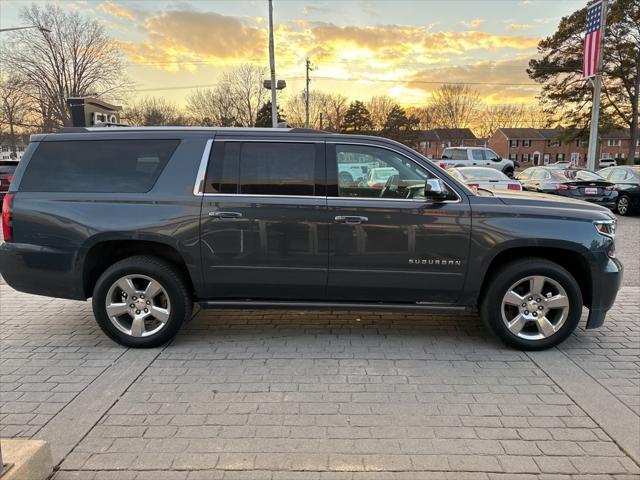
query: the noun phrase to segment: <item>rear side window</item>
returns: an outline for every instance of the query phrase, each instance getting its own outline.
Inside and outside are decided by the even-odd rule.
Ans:
[[[179,144],[179,140],[152,139],[154,140],[89,140],[41,142],[30,161],[20,184],[20,191],[45,192],[84,192],[107,193],[146,193],[152,188]]]
[[[443,153],[442,158],[445,158],[455,160],[468,160],[468,157],[467,150],[461,149],[445,149]]]
[[[216,142],[210,163],[205,193],[265,195],[314,196],[317,172],[316,145],[312,143],[238,142]]]

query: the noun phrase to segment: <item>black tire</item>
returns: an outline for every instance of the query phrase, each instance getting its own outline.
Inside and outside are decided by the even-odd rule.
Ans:
[[[192,298],[182,273],[172,265],[158,258],[150,256],[133,256],[117,262],[102,273],[94,286],[92,302],[94,315],[98,324],[105,334],[118,343],[127,347],[142,348],[156,347],[164,344],[173,338],[179,331],[183,323],[190,318],[193,306]],[[168,318],[159,331],[148,336],[137,337],[124,333],[118,329],[110,319],[106,309],[107,294],[114,283],[126,275],[140,275],[148,277],[156,281],[163,287],[170,306]]]
[[[513,178],[514,174],[514,169],[510,168],[507,168],[502,172],[510,178]]]
[[[572,275],[564,268],[556,263],[540,258],[532,257],[518,260],[508,264],[493,274],[484,292],[480,307],[481,317],[488,328],[505,343],[520,350],[544,350],[560,344],[573,332],[579,323],[582,311],[583,301],[580,287]],[[511,332],[503,320],[502,303],[504,297],[512,285],[530,276],[544,276],[556,282],[565,290],[569,304],[566,319],[556,332],[545,338],[531,340],[522,338]]]
[[[632,213],[631,198],[627,195],[623,194],[618,197],[616,204],[616,210],[619,215],[624,216],[630,215]],[[620,205],[623,201],[622,206]]]

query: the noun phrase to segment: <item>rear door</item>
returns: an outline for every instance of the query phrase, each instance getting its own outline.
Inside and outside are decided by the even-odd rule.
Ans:
[[[449,200],[438,203],[426,201],[424,197],[425,180],[437,177],[427,166],[412,158],[410,153],[379,144],[338,142],[327,142],[327,154],[330,232],[328,298],[334,300],[455,303],[463,287],[467,262],[471,224],[471,214],[466,195],[453,190]],[[391,173],[382,186],[375,188],[357,183],[343,183],[337,176],[340,164],[358,161]]]
[[[272,135],[268,138],[241,139],[234,137],[216,136],[207,173],[201,218],[202,260],[208,298],[265,299],[324,299],[327,277],[328,245],[327,205],[325,191],[324,139],[286,139],[274,141]]]

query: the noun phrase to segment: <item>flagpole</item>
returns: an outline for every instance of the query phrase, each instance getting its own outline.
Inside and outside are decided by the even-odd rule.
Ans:
[[[607,3],[608,0],[602,0],[601,19],[601,34],[599,40],[597,65],[596,70],[596,74],[593,80],[593,90],[592,111],[589,140],[587,162],[587,168],[590,170],[596,170],[596,159],[598,148],[600,103],[601,99],[602,75],[603,46],[606,27]]]

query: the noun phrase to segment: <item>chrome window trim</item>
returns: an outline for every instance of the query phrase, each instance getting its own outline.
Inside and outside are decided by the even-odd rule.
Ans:
[[[432,172],[427,168],[401,151],[388,146],[375,144],[356,142],[342,141],[344,142],[334,141],[326,141],[327,144],[338,145],[354,145],[385,149],[393,152],[407,159],[416,165],[426,170],[434,175],[444,183],[450,191],[456,195],[457,200],[445,200],[437,203],[462,203],[462,199],[456,190],[451,187],[449,183],[434,172]],[[422,201],[418,199],[392,199],[376,197],[327,197],[333,199],[343,199],[366,200],[397,201],[427,203],[436,203],[434,202]]]
[[[328,198],[325,196],[316,196],[288,195],[283,195],[251,194],[240,194],[218,193],[205,193],[201,196],[210,197],[238,197],[269,198],[286,198],[309,199],[321,199],[325,200]]]
[[[196,178],[193,191],[193,195],[199,196],[203,195],[204,189],[205,176],[207,171],[208,163],[214,139],[212,138],[207,140],[201,159]]]
[[[326,199],[326,196],[303,196],[281,195],[249,194],[228,194],[204,193],[204,183],[206,179],[206,174],[213,143],[216,139],[212,138],[207,141],[201,160],[196,179],[193,192],[197,196],[221,196],[244,197],[257,197],[262,198],[266,197],[285,198],[307,198]],[[217,138],[217,142],[243,142],[264,143],[268,142],[287,143],[298,143],[325,144],[324,139],[320,140],[305,140],[261,139],[251,139],[241,138],[235,139],[221,138]],[[272,131],[272,129],[265,128],[264,131]]]
[[[257,139],[253,138],[249,139],[237,138],[218,138],[217,141],[222,142],[226,142],[263,143],[300,143],[317,144],[321,144],[325,143],[324,139],[322,140],[300,140],[278,139]]]

